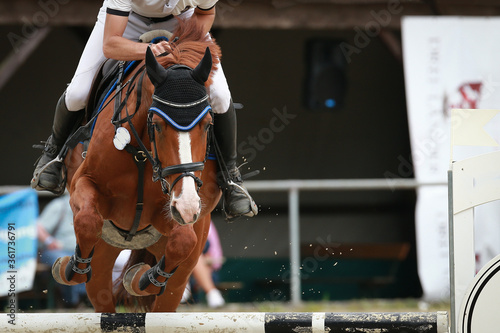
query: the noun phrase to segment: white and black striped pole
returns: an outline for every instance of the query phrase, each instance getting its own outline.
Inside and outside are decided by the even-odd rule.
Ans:
[[[430,333],[448,333],[448,312],[404,313],[265,313],[261,312],[235,313],[214,313],[120,313],[116,314],[98,313],[53,313],[49,314],[33,313],[29,314],[21,313],[16,315],[15,325],[11,325],[6,321],[0,322],[0,332],[15,333],[19,332],[28,333],[80,333],[122,332],[139,333],[211,332],[253,332],[260,333],[309,332],[313,333],[320,332],[339,333],[343,332]]]

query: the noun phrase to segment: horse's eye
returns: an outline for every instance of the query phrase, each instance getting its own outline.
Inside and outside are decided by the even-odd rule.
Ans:
[[[161,127],[158,123],[154,123],[153,125],[155,130],[158,132],[161,132]]]

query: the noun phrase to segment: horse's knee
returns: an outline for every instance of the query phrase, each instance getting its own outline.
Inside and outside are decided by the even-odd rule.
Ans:
[[[174,227],[168,238],[168,241],[166,249],[167,258],[173,261],[181,261],[187,258],[191,253],[195,247],[197,243],[198,239],[192,225],[187,225],[183,226]]]
[[[80,210],[75,214],[74,219],[75,228],[79,228],[83,232],[87,231],[93,233],[102,229],[103,223],[103,219],[96,209],[89,208],[85,208]]]
[[[102,230],[103,224],[103,219],[101,215],[94,209],[87,207],[88,208],[81,209],[75,214],[74,219],[74,224],[75,234],[79,243],[81,247],[87,244],[95,244],[97,241]]]

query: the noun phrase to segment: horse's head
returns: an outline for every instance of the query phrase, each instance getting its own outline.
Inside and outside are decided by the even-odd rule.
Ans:
[[[207,154],[207,146],[208,134],[212,121],[211,110],[205,85],[212,69],[212,57],[208,47],[200,63],[193,69],[183,65],[174,65],[166,69],[158,63],[152,52],[148,49],[146,56],[146,66],[148,75],[154,87],[153,101],[148,113],[148,129],[152,145],[153,153],[157,164],[154,169],[155,178],[161,181],[163,191],[170,194],[169,210],[172,218],[182,225],[196,222],[201,212],[201,200],[197,192],[202,185],[201,176]]]

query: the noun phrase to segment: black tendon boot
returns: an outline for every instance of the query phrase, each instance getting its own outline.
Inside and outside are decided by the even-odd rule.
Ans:
[[[218,178],[218,182],[223,191],[223,203],[226,217],[230,222],[242,216],[246,216],[251,217],[257,215],[258,210],[254,201],[248,192],[244,187],[241,175],[236,165],[237,153],[237,133],[236,114],[232,100],[230,106],[227,112],[223,114],[214,114],[214,131],[215,137],[219,150],[217,158],[224,160],[219,165],[224,170],[219,170]]]
[[[63,93],[56,106],[51,136],[47,140],[44,146],[35,145],[34,147],[43,149],[42,156],[37,160],[31,183],[31,187],[37,190],[44,190],[49,191],[57,195],[63,194],[65,190],[65,177],[62,172],[63,160],[56,159],[66,140],[73,131],[81,118],[83,111],[69,111],[66,106],[65,99],[65,93]]]

